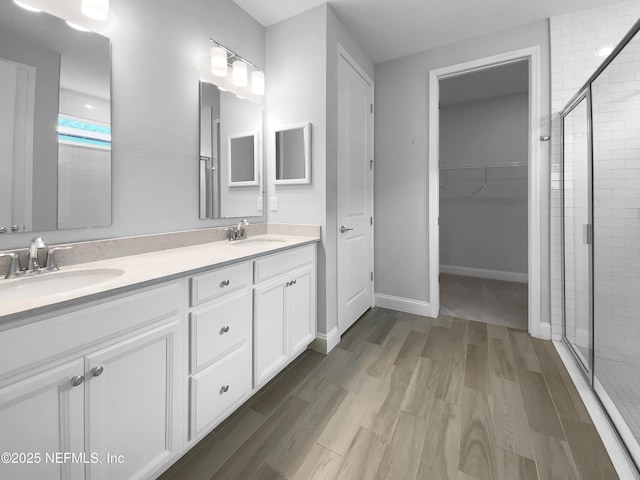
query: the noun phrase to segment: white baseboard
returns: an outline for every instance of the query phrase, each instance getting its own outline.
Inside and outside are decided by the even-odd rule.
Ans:
[[[534,329],[529,332],[534,337],[546,340],[551,340],[551,325],[548,323],[539,323]]]
[[[620,440],[617,433],[612,426],[595,394],[588,384],[579,368],[576,364],[575,360],[568,348],[561,342],[554,342],[554,344],[583,401],[588,411],[608,453],[620,479],[636,479],[640,478],[637,471]]]
[[[491,270],[467,267],[444,265],[440,265],[440,272],[445,273],[466,276],[498,280],[522,283],[528,283],[528,275],[523,273],[512,272]]]
[[[316,338],[311,344],[309,348],[320,353],[327,354],[331,352],[340,342],[341,338],[337,327],[335,327],[327,334],[317,333]]]
[[[402,312],[425,316],[434,317],[431,307],[431,304],[428,302],[410,299],[377,293],[376,292],[375,297],[376,306]]]

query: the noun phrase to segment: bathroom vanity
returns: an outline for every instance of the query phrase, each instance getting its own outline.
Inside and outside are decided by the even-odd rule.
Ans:
[[[72,266],[42,277],[78,272],[115,270],[123,272],[93,286],[32,298],[0,303],[0,425],[0,451],[14,455],[0,466],[4,479],[106,478],[135,479],[155,478],[308,347],[316,335],[316,237],[268,235],[237,242],[216,242]]]

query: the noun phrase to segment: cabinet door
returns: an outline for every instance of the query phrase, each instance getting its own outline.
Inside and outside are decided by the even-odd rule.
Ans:
[[[78,360],[50,370],[4,388],[0,390],[0,452],[34,454],[23,458],[15,458],[16,463],[0,463],[0,476],[3,480],[84,479],[84,468],[82,456],[84,451],[84,393],[83,384],[73,386],[71,379],[76,376],[81,377],[84,371],[83,359]],[[62,458],[63,454],[75,454],[75,460]]]
[[[262,285],[254,289],[254,387],[256,387],[272,376],[285,362],[287,358],[287,352],[285,336],[285,288],[288,278],[282,278]]]
[[[289,356],[293,356],[297,355],[306,349],[309,344],[315,339],[316,331],[315,279],[315,269],[311,266],[294,273],[291,278],[293,283],[288,289],[289,305],[290,305],[289,316],[289,323],[290,347]]]
[[[144,478],[168,461],[181,450],[180,433],[182,397],[179,362],[180,354],[180,328],[178,323],[172,323],[119,343],[86,357],[87,380],[86,385],[88,411],[87,420],[87,451],[98,453],[103,463],[89,465],[90,480],[114,479],[125,480]]]

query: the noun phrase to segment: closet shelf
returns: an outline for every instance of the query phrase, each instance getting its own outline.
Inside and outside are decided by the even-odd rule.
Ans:
[[[471,164],[451,166],[444,166],[440,167],[440,170],[447,171],[453,170],[476,169],[500,168],[521,167],[527,167],[529,163],[525,162],[512,162],[508,163],[499,163],[477,164]]]

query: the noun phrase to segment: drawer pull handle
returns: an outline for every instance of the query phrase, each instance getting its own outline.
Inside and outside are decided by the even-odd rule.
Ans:
[[[228,278],[220,283],[220,288],[223,288],[230,285],[230,281]]]
[[[73,387],[76,387],[80,385],[84,382],[84,376],[75,376],[71,378],[70,382]]]
[[[103,372],[104,371],[104,367],[100,366],[98,367],[94,367],[91,371],[93,377],[97,377],[101,375]]]
[[[223,394],[229,391],[229,385],[223,385],[221,388],[221,394]]]
[[[220,332],[221,336],[222,334],[227,333],[229,332],[230,328],[229,326],[225,326],[221,328]]]

